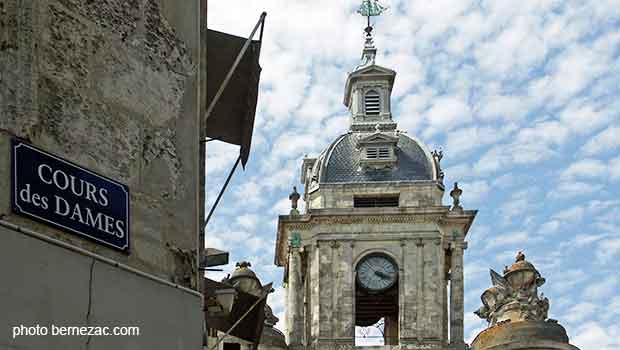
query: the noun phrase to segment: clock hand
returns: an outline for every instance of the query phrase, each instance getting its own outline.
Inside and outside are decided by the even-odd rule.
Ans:
[[[383,279],[387,279],[391,278],[391,276],[387,274],[380,271],[374,271],[375,274]]]

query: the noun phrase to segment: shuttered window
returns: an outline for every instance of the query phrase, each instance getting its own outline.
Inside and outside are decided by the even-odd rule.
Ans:
[[[390,151],[388,147],[370,147],[366,148],[366,158],[369,159],[389,159],[390,157]]]
[[[380,113],[380,97],[379,93],[373,90],[366,92],[364,101],[365,103],[365,114],[368,115],[379,115]]]
[[[384,147],[380,148],[379,147],[378,153],[379,159],[385,159],[390,158],[390,153],[388,148]]]

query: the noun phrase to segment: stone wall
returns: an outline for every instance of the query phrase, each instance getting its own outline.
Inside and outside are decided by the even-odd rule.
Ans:
[[[344,214],[345,209],[327,209],[314,211],[308,223],[290,223],[290,230],[299,233],[302,239],[307,266],[301,268],[305,273],[306,290],[311,294],[306,297],[305,318],[310,321],[307,337],[309,346],[319,349],[337,347],[346,348],[354,343],[355,266],[366,255],[373,252],[381,252],[392,257],[399,265],[399,341],[401,345],[426,346],[430,349],[442,349],[448,343],[446,323],[448,304],[446,292],[446,248],[452,237],[446,237],[439,224],[439,219],[448,212],[446,207],[442,209],[436,208],[435,212],[423,214],[424,210],[388,208],[357,209],[355,213]],[[397,216],[393,211],[408,212],[409,216]],[[287,293],[296,293],[290,289]]]
[[[279,216],[275,264],[286,267],[290,278],[292,265],[286,258],[293,249],[287,243],[291,237],[300,237],[304,260],[300,270],[304,274],[305,288],[288,288],[287,313],[289,312],[291,299],[303,297],[297,290],[305,290],[303,316],[306,321],[304,328],[305,336],[296,338],[305,339],[307,348],[320,349],[347,349],[354,346],[355,303],[355,270],[359,261],[372,252],[389,255],[399,266],[398,289],[398,345],[402,349],[460,349],[464,347],[463,336],[463,298],[462,261],[463,251],[466,247],[465,237],[477,212],[468,210],[452,210],[444,206],[423,207],[343,208],[316,209],[305,215]],[[289,331],[289,346],[294,340],[290,335],[299,331]],[[450,298],[447,291],[450,277]],[[450,335],[447,325],[451,324]]]
[[[4,281],[0,286],[0,330],[0,349],[47,350],[87,349],[91,350],[138,349],[202,350],[202,300],[199,294],[186,289],[175,288],[163,283],[117,267],[110,263],[54,245],[0,225],[0,273]],[[122,326],[139,327],[139,336],[51,336],[51,326],[62,327],[113,327]],[[12,329],[21,325],[46,327],[49,336],[22,336],[12,337]]]
[[[204,126],[200,119],[199,75],[204,76],[199,42],[200,14],[206,10],[206,0],[187,1],[165,0],[42,0],[38,1],[0,0],[0,150],[0,215],[6,220],[62,240],[188,287],[195,252],[204,199],[201,182],[204,166],[199,140]],[[81,238],[11,214],[9,207],[9,140],[13,135],[26,139],[34,145],[129,186],[131,195],[131,254],[126,255],[92,243]]]
[[[401,182],[392,182],[390,183],[357,183],[335,184],[320,184],[320,190],[308,194],[308,209],[339,208],[353,208],[354,204],[354,197],[359,195],[370,196],[376,195],[381,196],[393,194],[399,194],[399,207],[442,206],[443,190],[438,187],[436,183],[432,182],[409,183]]]

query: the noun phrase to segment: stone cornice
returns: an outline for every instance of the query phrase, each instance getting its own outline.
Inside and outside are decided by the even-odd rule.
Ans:
[[[461,210],[459,211],[449,211],[439,222],[439,224],[445,227],[456,226],[460,228],[460,232],[465,238],[477,213],[477,210]]]
[[[283,215],[279,216],[274,261],[275,265],[284,266],[288,240],[287,232],[294,231],[308,231],[315,227],[322,225],[340,225],[363,224],[371,225],[376,224],[420,224],[427,223],[438,224],[446,220],[450,222],[465,220],[469,223],[473,220],[472,211],[465,211],[456,216],[450,214],[449,207],[444,206],[421,208],[417,207],[405,208],[370,208],[366,209],[358,208],[319,209],[307,214],[297,216]]]

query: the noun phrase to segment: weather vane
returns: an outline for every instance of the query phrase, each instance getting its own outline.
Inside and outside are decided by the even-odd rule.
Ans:
[[[361,5],[357,12],[363,16],[367,18],[367,26],[365,31],[369,37],[373,29],[370,22],[370,17],[375,16],[379,16],[389,8],[380,4],[378,0],[363,0]]]
[[[378,0],[364,0],[357,12],[363,16],[367,17],[367,26],[365,29],[366,35],[364,47],[360,64],[354,69],[356,70],[370,66],[375,64],[376,50],[373,42],[372,33],[373,28],[371,27],[370,17],[380,15],[388,9],[387,7],[380,4]]]

